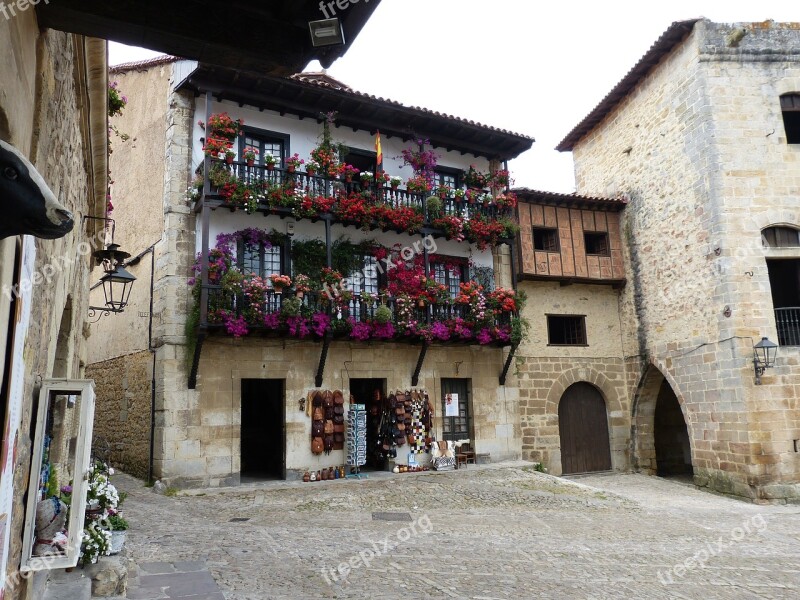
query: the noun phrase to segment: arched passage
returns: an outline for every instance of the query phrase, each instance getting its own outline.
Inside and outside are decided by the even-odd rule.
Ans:
[[[632,435],[634,462],[635,468],[650,474],[667,475],[683,475],[692,473],[692,454],[691,439],[681,401],[671,380],[655,364],[651,364],[640,380],[633,406],[632,425]]]
[[[562,474],[571,474],[611,470],[611,459],[608,420],[605,400],[600,392],[593,385],[583,382],[577,382],[568,387],[561,398],[558,409],[562,470]]]
[[[654,441],[657,471],[658,476],[687,475],[692,475],[691,449],[688,430],[678,399],[666,379],[661,384],[656,403],[654,418]]]

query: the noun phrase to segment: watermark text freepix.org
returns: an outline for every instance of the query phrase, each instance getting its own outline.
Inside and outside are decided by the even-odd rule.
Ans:
[[[736,527],[730,531],[728,541],[722,535],[715,542],[708,542],[705,546],[683,561],[664,572],[658,571],[657,576],[661,583],[665,585],[674,583],[674,578],[684,578],[689,571],[705,567],[705,563],[711,558],[720,554],[725,550],[732,547],[737,543],[743,540],[744,536],[763,531],[767,526],[767,522],[762,515],[758,514],[744,522],[740,527]]]
[[[324,282],[322,289],[326,296],[332,300],[340,296],[345,291],[356,291],[361,289],[362,282],[372,280],[397,267],[391,255],[388,255],[380,260],[366,266],[362,273],[356,272],[351,274],[350,277],[344,278],[337,284],[333,285]],[[408,262],[416,255],[422,254],[424,248],[430,254],[434,254],[439,250],[435,240],[432,236],[428,235],[421,240],[416,240],[412,245],[402,248],[399,253],[399,257]]]
[[[338,8],[342,12],[348,9],[351,4],[356,4],[361,0],[334,0],[329,2],[320,1],[319,8],[326,19],[331,18],[336,16],[336,9]],[[370,0],[364,0],[365,5]]]
[[[375,559],[388,554],[402,543],[406,543],[414,537],[428,534],[434,529],[428,515],[423,515],[406,527],[399,528],[394,537],[386,535],[383,540],[377,542],[373,541],[371,546],[364,549],[350,557],[347,561],[339,564],[336,568],[322,567],[321,572],[322,576],[328,585],[345,580],[352,571],[363,566],[368,568]]]
[[[0,1],[0,13],[8,20],[9,20],[17,16],[17,12],[23,12],[32,6],[36,6],[42,1],[46,4],[49,4],[49,0],[15,0],[17,1],[7,3],[3,1]]]

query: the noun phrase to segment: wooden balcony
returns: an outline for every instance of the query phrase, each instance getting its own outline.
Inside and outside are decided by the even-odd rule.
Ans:
[[[517,230],[514,207],[496,202],[487,192],[483,201],[452,197],[438,197],[438,207],[429,202],[430,193],[417,193],[384,185],[346,180],[258,165],[251,166],[239,161],[228,163],[218,159],[207,159],[207,174],[203,191],[194,207],[199,212],[205,204],[212,209],[224,208],[315,221],[320,219],[368,230],[376,229],[440,237],[477,244],[481,247],[512,243]]]

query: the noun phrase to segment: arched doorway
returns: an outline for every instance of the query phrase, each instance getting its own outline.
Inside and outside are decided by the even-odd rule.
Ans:
[[[691,447],[687,426],[677,397],[666,379],[661,384],[656,402],[654,420],[654,440],[657,470],[658,476],[692,475],[693,471],[691,459]]]
[[[611,470],[611,459],[607,412],[604,398],[596,388],[589,383],[579,382],[570,386],[561,397],[558,409],[562,470],[562,474],[572,474]]]

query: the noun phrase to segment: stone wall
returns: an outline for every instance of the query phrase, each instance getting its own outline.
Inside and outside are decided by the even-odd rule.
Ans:
[[[574,150],[579,194],[629,195],[624,230],[630,282],[621,298],[625,355],[640,357],[643,368],[633,405],[634,435],[648,437],[658,380],[666,377],[676,394],[689,430],[696,481],[717,490],[757,498],[766,482],[795,483],[800,479],[800,459],[788,450],[799,429],[786,407],[796,396],[794,384],[796,368],[765,378],[761,388],[754,385],[751,345],[763,335],[776,339],[772,302],[760,229],[779,222],[799,226],[797,199],[799,184],[796,167],[800,149],[786,144],[779,104],[780,93],[800,90],[800,73],[795,52],[800,36],[798,25],[773,23],[725,25],[699,21],[691,34],[660,63]],[[634,439],[638,464],[649,464],[650,440]],[[746,33],[738,43],[732,35],[739,28]]]
[[[213,486],[237,484],[240,467],[241,383],[243,379],[285,379],[285,401],[287,477],[295,478],[305,470],[344,464],[343,450],[317,456],[310,452],[311,419],[298,410],[298,400],[314,388],[314,378],[322,344],[294,340],[280,341],[274,340],[213,338],[205,342],[200,363],[197,404],[162,412],[156,437],[157,469],[170,483],[181,486]],[[436,409],[435,427],[441,439],[441,378],[471,378],[471,405],[475,446],[478,453],[490,453],[492,461],[520,458],[519,398],[514,376],[510,376],[506,386],[499,386],[498,379],[505,354],[500,348],[454,346],[429,349],[421,373],[418,387],[427,389]],[[333,341],[328,354],[323,389],[343,389],[349,398],[349,379],[354,378],[385,378],[388,390],[411,388],[411,375],[419,353],[419,347],[400,344],[364,344]],[[406,447],[400,447],[398,461],[404,461]],[[176,383],[186,388],[185,378]]]
[[[79,252],[79,243],[90,241],[95,232],[94,224],[85,225],[80,219],[81,215],[103,213],[106,181],[95,177],[106,172],[105,43],[55,31],[40,32],[32,9],[0,22],[0,50],[6,59],[0,67],[0,79],[4,82],[0,100],[0,135],[27,155],[63,205],[77,216],[74,231],[59,240],[36,240],[35,272],[54,267],[55,273],[50,281],[35,285],[30,293],[32,309],[24,354],[24,391],[19,441],[15,451],[14,480],[15,501],[11,518],[11,540],[7,573],[11,574],[19,568],[31,453],[31,433],[35,424],[32,412],[42,379],[54,376],[78,378],[83,375],[87,357],[85,324],[89,283],[89,257]],[[2,271],[11,268],[14,239],[3,244]],[[32,594],[24,581],[15,589],[5,589],[10,597],[25,598]],[[8,304],[4,302],[0,308],[7,312]]]
[[[607,285],[578,284],[563,286],[556,282],[522,282],[518,288],[529,296],[524,315],[531,323],[530,335],[517,351],[516,367],[518,379],[523,458],[543,463],[550,473],[561,474],[561,460],[558,409],[560,398],[571,384],[585,381],[598,388],[606,403],[613,470],[629,469],[630,407],[625,364],[623,359],[618,302],[620,292]],[[587,346],[552,346],[548,345],[547,314],[585,315]]]
[[[96,404],[94,426],[94,440],[108,440],[110,446],[109,462],[116,468],[142,479],[148,477],[149,456],[152,362],[151,352],[144,351],[92,364],[86,369],[86,377],[95,380]]]

